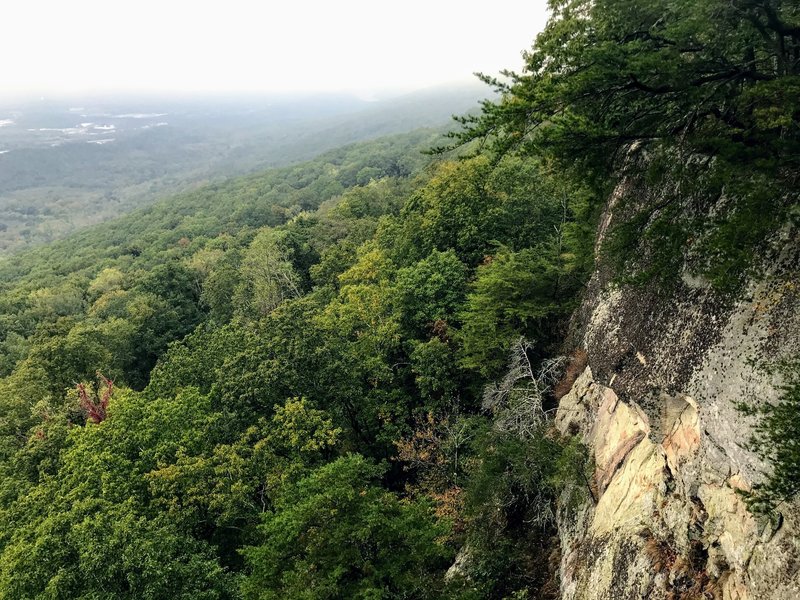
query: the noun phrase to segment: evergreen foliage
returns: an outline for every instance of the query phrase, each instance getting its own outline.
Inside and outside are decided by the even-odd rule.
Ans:
[[[768,403],[758,406],[741,406],[745,412],[759,417],[755,435],[751,441],[752,447],[764,458],[770,462],[772,471],[766,481],[756,486],[748,498],[751,507],[760,512],[775,513],[781,504],[793,501],[800,493],[800,361],[795,360],[782,365],[777,371],[784,381],[781,387],[782,394],[776,403]]]

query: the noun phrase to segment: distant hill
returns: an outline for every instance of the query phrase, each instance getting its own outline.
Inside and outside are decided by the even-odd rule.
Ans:
[[[469,111],[488,90],[479,84],[436,88],[374,101],[346,95],[192,98],[149,98],[40,100],[0,108],[0,255],[58,239],[76,230],[124,214],[168,194],[185,191],[207,182],[307,160],[344,144],[446,123],[451,114]]]

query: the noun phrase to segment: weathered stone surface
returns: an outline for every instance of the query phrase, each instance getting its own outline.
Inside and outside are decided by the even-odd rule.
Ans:
[[[800,504],[781,506],[782,519],[772,521],[750,514],[742,495],[762,479],[768,466],[748,448],[755,421],[741,412],[739,405],[774,402],[780,395],[780,379],[766,366],[800,354],[800,236],[790,226],[772,241],[757,276],[736,299],[722,295],[688,268],[673,287],[617,285],[601,260],[572,323],[566,349],[581,347],[587,351],[589,365],[560,403],[555,423],[562,433],[577,435],[588,445],[595,465],[594,496],[573,511],[561,510],[558,516],[562,552],[561,589],[564,598],[579,600],[642,598],[749,600],[800,600]],[[627,179],[613,194],[599,231],[597,253],[615,219],[624,218],[624,199],[641,205],[657,199],[659,192]]]
[[[470,554],[469,547],[465,546],[460,549],[455,558],[454,562],[445,573],[445,581],[462,578],[469,578],[469,574]]]
[[[615,393],[609,388],[598,386],[600,390],[600,406],[598,407],[590,443],[593,449],[596,471],[594,476],[601,495],[611,482],[615,474],[631,452],[647,437],[650,431],[648,419],[638,407],[620,402]]]
[[[744,503],[735,490],[726,486],[708,485],[702,484],[698,491],[698,496],[705,508],[708,518],[705,524],[706,533],[716,538],[723,552],[727,564],[737,571],[745,571],[753,549],[758,542],[759,535],[755,517],[748,511]]]
[[[626,456],[623,466],[616,472],[607,488],[599,498],[589,533],[595,536],[614,532],[628,534],[642,530],[650,526],[653,513],[658,511],[665,487],[664,467],[665,461],[663,453],[659,447],[648,439],[642,439]]]
[[[587,437],[591,430],[599,401],[597,395],[598,389],[594,382],[590,366],[587,367],[577,379],[568,393],[561,399],[556,413],[555,422],[557,428],[563,435],[580,435],[585,443],[589,441]]]
[[[800,598],[795,594],[800,578],[791,568],[799,556],[796,536],[777,535],[749,512],[740,492],[749,490],[749,483],[739,472],[724,478],[717,477],[717,469],[707,470],[697,465],[706,459],[702,415],[692,397],[670,397],[661,418],[673,421],[663,428],[669,432],[659,443],[653,440],[646,415],[637,406],[621,401],[612,389],[592,381],[589,367],[562,400],[557,417],[558,428],[580,435],[592,450],[597,470],[597,502],[588,501],[575,512],[558,514],[562,548],[562,597],[571,599],[670,598],[681,590],[691,595],[695,589],[725,600],[760,598]],[[764,586],[764,571],[778,574],[778,586]]]

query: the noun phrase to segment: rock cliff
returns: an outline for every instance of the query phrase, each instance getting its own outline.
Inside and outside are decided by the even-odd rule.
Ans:
[[[579,508],[563,509],[558,518],[561,547],[561,596],[567,600],[665,598],[720,598],[725,600],[800,599],[800,511],[797,506],[780,506],[781,517],[772,519],[751,514],[741,494],[760,480],[768,467],[748,447],[754,422],[736,407],[741,403],[774,402],[779,396],[780,377],[765,366],[797,354],[800,347],[800,248],[797,231],[787,227],[772,239],[757,275],[736,297],[722,295],[701,278],[685,274],[673,285],[618,286],[601,258],[580,307],[573,317],[571,344],[586,350],[589,364],[560,402],[555,423],[563,433],[578,434],[588,446],[594,467],[591,496]],[[615,192],[602,219],[597,249],[600,258],[607,228],[612,227],[622,201],[643,188],[625,180]]]

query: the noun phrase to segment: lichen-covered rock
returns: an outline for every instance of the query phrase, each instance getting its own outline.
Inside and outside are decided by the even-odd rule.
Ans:
[[[667,464],[671,472],[675,474],[680,473],[682,465],[690,461],[696,454],[700,448],[701,433],[699,427],[698,409],[694,400],[688,396],[665,399],[665,420],[672,422],[669,431],[662,443],[666,456]]]
[[[780,507],[781,517],[772,520],[751,514],[742,496],[763,478],[768,466],[749,447],[755,421],[741,411],[740,405],[774,402],[780,395],[780,378],[767,366],[800,355],[800,235],[789,226],[774,239],[754,278],[737,297],[724,296],[688,269],[671,287],[616,285],[601,258],[570,328],[567,347],[586,350],[589,365],[559,403],[555,425],[565,435],[578,435],[589,448],[595,470],[586,502],[574,509],[565,500],[557,516],[562,549],[561,590],[563,598],[579,600],[614,600],[625,598],[756,600],[800,600],[800,503]],[[600,257],[606,233],[621,216],[624,196],[658,194],[640,183],[626,179],[615,192],[601,221],[596,251]]]
[[[601,494],[607,488],[629,454],[648,436],[650,429],[648,419],[637,406],[620,402],[613,390],[603,387],[601,404],[598,409],[590,442],[593,451],[595,467],[595,481]]]
[[[745,571],[755,545],[759,542],[759,529],[755,518],[747,509],[734,487],[702,484],[698,490],[698,497],[705,509],[707,517],[704,528],[707,535],[714,538],[721,549],[726,563],[734,570],[740,572]]]
[[[599,497],[590,529],[590,534],[597,536],[613,533],[624,535],[639,532],[650,526],[653,514],[657,512],[665,493],[664,455],[660,448],[648,439],[643,439],[627,455],[622,466],[613,476],[607,488]]]
[[[558,513],[562,547],[561,582],[562,598],[612,600],[623,598],[719,598],[726,600],[750,598],[798,598],[799,575],[791,570],[790,557],[798,557],[797,549],[749,512],[740,492],[749,485],[739,473],[723,478],[716,477],[717,469],[703,469],[705,455],[701,413],[692,397],[685,396],[668,398],[662,418],[673,421],[662,428],[669,433],[655,441],[647,417],[638,406],[621,401],[612,389],[595,382],[588,367],[561,402],[555,419],[559,430],[581,436],[590,449],[595,463],[596,497],[575,510]],[[781,586],[765,587],[763,571],[771,549],[782,558],[771,560],[780,577]],[[753,573],[756,564],[760,573]]]

